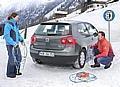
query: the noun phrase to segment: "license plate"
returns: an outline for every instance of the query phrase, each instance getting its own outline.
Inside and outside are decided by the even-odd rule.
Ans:
[[[49,56],[54,57],[54,53],[50,52],[39,52],[39,55],[42,56]]]

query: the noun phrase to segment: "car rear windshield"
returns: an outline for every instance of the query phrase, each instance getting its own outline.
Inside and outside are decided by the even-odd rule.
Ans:
[[[69,35],[70,33],[70,24],[66,23],[42,23],[39,27],[38,25],[37,31],[36,29],[35,34],[43,35],[44,36],[54,36],[57,35],[55,36],[65,35]]]

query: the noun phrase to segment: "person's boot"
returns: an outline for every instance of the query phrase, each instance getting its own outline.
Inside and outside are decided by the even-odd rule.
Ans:
[[[104,69],[106,69],[110,68],[110,67],[112,63],[107,64],[109,65],[105,65]]]
[[[100,67],[100,64],[95,64],[90,66],[93,68]]]
[[[17,75],[22,75],[22,73],[20,72],[18,73],[15,74]]]
[[[10,78],[15,78],[16,76],[17,75],[12,76],[8,75],[6,76]]]
[[[22,75],[22,74],[19,69],[16,73],[16,75]]]
[[[95,64],[90,66],[93,67],[91,68],[100,67],[100,64],[97,62],[97,58],[95,58],[94,61]]]

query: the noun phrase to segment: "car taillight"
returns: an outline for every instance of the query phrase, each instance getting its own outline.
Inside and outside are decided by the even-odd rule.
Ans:
[[[67,39],[65,38],[61,38],[61,43],[63,44],[67,44]]]
[[[75,45],[76,44],[76,40],[71,36],[67,36],[69,37],[65,37],[61,38],[61,43],[64,44],[70,44]]]
[[[31,44],[34,44],[35,43],[37,39],[35,35],[34,34],[31,38]]]

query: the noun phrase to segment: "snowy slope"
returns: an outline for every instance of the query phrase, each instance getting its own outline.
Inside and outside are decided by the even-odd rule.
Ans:
[[[57,10],[57,9],[61,7],[61,5],[65,2],[63,2],[57,6],[51,11],[47,14],[44,16],[48,18],[54,14]]]
[[[0,87],[120,87],[120,78],[119,80],[120,74],[120,67],[119,69],[120,63],[120,41],[119,37],[120,37],[119,23],[117,22],[120,16],[117,14],[119,10],[120,3],[115,3],[115,5],[112,5],[110,8],[114,8],[116,15],[117,15],[113,22],[111,26],[112,26],[111,31],[114,31],[112,35],[112,45],[116,56],[115,57],[112,65],[110,69],[104,70],[103,67],[95,69],[91,69],[89,64],[93,63],[91,62],[93,61],[88,62],[85,67],[86,68],[76,70],[71,67],[60,67],[54,66],[42,65],[34,64],[32,61],[31,57],[28,55],[27,60],[24,71],[23,75],[13,79],[7,78],[6,79],[5,71],[6,73],[7,57],[7,53],[4,40],[0,36],[0,60],[1,58],[0,65]],[[98,29],[103,29],[107,32],[107,28],[105,28],[107,25],[106,20],[105,22],[103,18],[102,20],[102,12],[104,12],[107,8],[102,10],[101,10],[91,13],[77,16],[73,15],[74,18],[68,18],[71,19],[79,19],[84,21],[88,21],[95,25]],[[80,71],[87,71],[96,75],[98,79],[92,82],[86,83],[74,83],[69,80],[69,75],[75,72],[79,72]],[[29,51],[30,38],[33,33],[37,27],[39,25],[31,27],[28,29],[28,33],[27,40],[25,40],[26,43],[28,47],[28,54],[29,54]],[[119,7],[117,8],[115,10],[115,7]],[[97,15],[101,15],[100,17]],[[92,14],[92,18],[91,16]],[[116,24],[113,24],[114,23]]]
[[[110,24],[111,28],[111,37],[112,41],[115,41],[116,39],[120,40],[120,38],[116,38],[114,37],[119,37],[120,34],[117,34],[114,36],[112,36],[113,34],[119,32],[120,33],[120,31],[118,31],[120,28],[119,24],[120,22],[119,18],[120,20],[120,9],[119,11],[120,7],[120,2],[114,2],[116,3],[109,4],[108,7],[102,9],[96,10],[92,12],[86,13],[86,12],[79,15],[80,14],[76,14],[76,12],[73,13],[69,15],[68,16],[66,19],[77,20],[91,23],[92,24],[99,30],[104,30],[106,33],[108,37],[108,22],[104,20],[103,15],[106,10],[113,10],[115,14],[115,17],[113,21],[112,20]]]
[[[65,11],[69,13],[70,13],[76,10],[78,6],[79,4],[79,6],[84,4],[84,0],[63,0],[63,2],[61,3],[52,10],[52,11],[45,15],[45,17],[50,18],[50,16],[54,16],[53,15],[57,10],[60,11]],[[81,3],[81,4],[80,5],[80,3]]]

